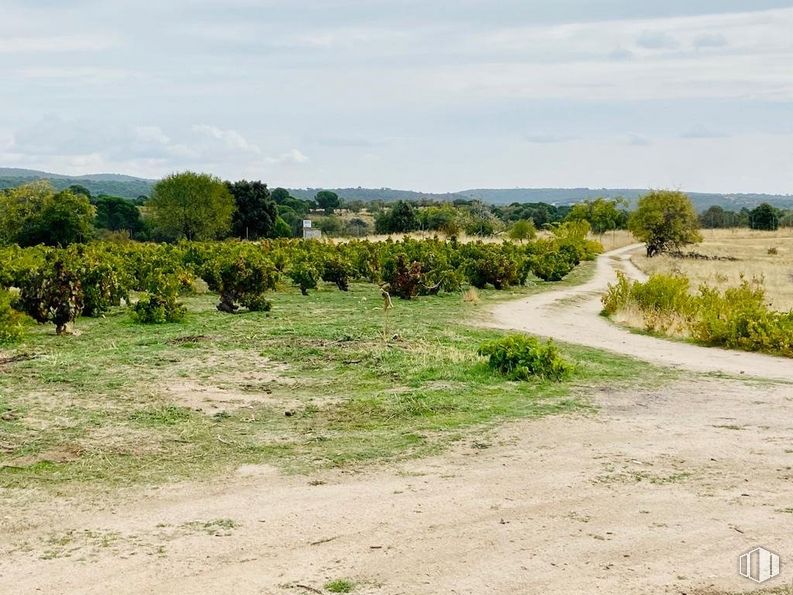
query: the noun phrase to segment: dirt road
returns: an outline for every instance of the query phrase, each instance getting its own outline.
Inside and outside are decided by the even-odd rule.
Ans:
[[[632,333],[611,323],[605,318],[598,315],[602,308],[600,300],[608,284],[616,279],[616,270],[622,270],[630,278],[644,280],[645,275],[628,260],[632,251],[640,249],[642,245],[630,245],[599,256],[594,277],[585,284],[560,291],[542,293],[517,302],[505,303],[494,309],[494,326],[507,329],[519,329],[534,334],[632,356],[656,364],[699,372],[717,372],[733,375],[747,375],[793,382],[793,364],[790,359],[760,354],[703,347]]]
[[[793,390],[788,384],[691,377],[660,389],[624,392],[605,390],[590,396],[599,413],[521,421],[471,438],[444,455],[354,474],[335,472],[314,476],[283,476],[268,467],[249,467],[209,484],[183,483],[161,488],[68,499],[19,495],[18,506],[0,511],[0,593],[277,593],[304,595],[320,592],[327,581],[344,578],[356,582],[356,594],[694,593],[696,588],[749,591],[754,585],[736,574],[736,556],[753,545],[765,545],[782,555],[782,575],[770,584],[793,582],[793,509],[790,486],[793,479]],[[594,294],[611,274],[611,257],[601,258],[596,278],[586,286],[498,308],[500,322],[559,337],[653,358],[660,355],[640,352],[648,337],[626,334],[598,318]],[[786,377],[774,358],[747,358],[675,343],[663,347],[663,362],[700,369],[720,369],[733,361],[748,374]],[[540,321],[551,316],[564,322],[550,328]],[[691,355],[674,355],[682,347]]]

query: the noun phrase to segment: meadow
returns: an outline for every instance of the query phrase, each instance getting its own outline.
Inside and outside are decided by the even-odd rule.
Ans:
[[[221,473],[245,464],[270,463],[294,473],[425,455],[499,421],[584,410],[590,406],[585,395],[594,386],[634,383],[641,366],[630,359],[604,355],[594,350],[565,345],[563,354],[578,365],[570,380],[560,383],[542,381],[512,382],[491,371],[476,353],[478,344],[504,333],[478,327],[491,304],[582,281],[592,272],[592,263],[583,263],[563,283],[535,283],[501,292],[452,293],[398,302],[386,313],[378,286],[354,282],[347,293],[325,286],[305,297],[295,288],[278,293],[278,306],[268,313],[223,314],[215,308],[216,296],[208,294],[185,298],[189,313],[182,324],[138,325],[119,307],[100,318],[79,319],[79,336],[56,336],[50,327],[38,326],[16,350],[4,352],[0,382],[1,486],[8,488],[156,482]]]
[[[702,230],[703,243],[689,246],[685,251],[692,251],[717,260],[678,258],[667,255],[660,255],[650,259],[638,252],[630,258],[642,271],[649,275],[658,273],[683,275],[691,280],[691,285],[694,289],[703,283],[719,288],[734,287],[740,284],[741,278],[761,280],[770,304],[775,310],[786,311],[793,309],[793,228],[781,228],[776,231],[763,231],[744,229],[724,229]]]

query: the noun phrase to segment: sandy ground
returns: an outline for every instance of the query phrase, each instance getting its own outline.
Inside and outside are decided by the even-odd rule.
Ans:
[[[472,438],[441,456],[355,473],[332,472],[312,477],[286,477],[267,467],[245,467],[234,476],[206,484],[189,483],[77,500],[51,499],[28,502],[0,511],[0,593],[318,593],[329,579],[348,578],[357,582],[356,594],[690,593],[697,587],[749,591],[754,585],[736,574],[737,556],[754,545],[764,545],[782,555],[782,575],[769,584],[793,583],[793,515],[790,484],[793,477],[793,387],[785,383],[691,377],[660,389],[629,392],[604,390],[591,398],[601,409],[594,415],[561,416],[517,422]],[[660,354],[642,347],[646,337],[626,333],[598,318],[589,297],[608,279],[624,251],[601,258],[596,278],[587,286],[499,307],[497,321],[570,340],[578,323],[577,342],[596,344],[616,338],[608,347],[666,364],[790,379],[793,372],[774,358],[739,357],[724,352],[660,341]],[[560,333],[542,325],[552,308]]]

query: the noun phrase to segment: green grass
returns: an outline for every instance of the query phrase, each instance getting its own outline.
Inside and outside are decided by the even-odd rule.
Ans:
[[[326,286],[306,297],[291,289],[275,294],[273,312],[231,315],[216,312],[214,295],[186,297],[189,313],[185,323],[138,326],[121,308],[100,319],[78,319],[79,336],[56,337],[51,326],[38,327],[16,351],[34,358],[6,365],[0,374],[0,487],[114,485],[163,482],[229,472],[241,464],[270,464],[292,473],[427,455],[469,435],[474,427],[478,433],[505,420],[591,410],[586,395],[595,387],[660,381],[666,375],[634,360],[580,347],[562,346],[563,355],[578,364],[568,382],[510,382],[491,370],[476,352],[479,344],[504,333],[471,325],[485,316],[494,301],[524,296],[547,288],[544,284],[500,292],[481,290],[479,304],[465,303],[459,294],[426,297],[413,301],[396,301],[385,322],[378,287],[355,283],[347,293]],[[584,266],[561,285],[579,282],[592,271]]]
[[[323,586],[325,590],[331,593],[351,593],[355,588],[355,583],[349,580],[345,579],[335,579],[337,580],[330,581]]]

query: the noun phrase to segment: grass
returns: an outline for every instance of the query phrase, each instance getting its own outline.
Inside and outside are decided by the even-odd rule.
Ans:
[[[212,294],[185,298],[189,311],[186,322],[166,325],[138,325],[120,308],[103,318],[78,320],[79,336],[56,337],[51,326],[38,326],[16,352],[32,358],[5,365],[0,374],[0,487],[77,489],[88,484],[106,486],[162,482],[227,473],[244,464],[268,464],[295,473],[427,455],[505,420],[591,410],[586,394],[594,387],[659,381],[664,374],[634,360],[583,348],[562,346],[562,354],[578,364],[568,382],[512,382],[491,371],[476,353],[479,344],[503,333],[469,324],[482,319],[495,301],[521,297],[559,284],[540,284],[502,292],[482,291],[476,304],[454,294],[395,302],[385,329],[381,298],[376,286],[355,283],[347,293],[326,286],[306,297],[291,289],[275,294],[273,312],[230,315],[217,312]],[[560,285],[579,283],[592,273],[592,263],[585,264]]]
[[[337,580],[330,581],[323,586],[325,590],[331,593],[351,593],[355,588],[355,583],[349,580],[345,579],[335,579]]]
[[[647,274],[662,273],[668,274],[675,273],[681,274],[691,279],[691,287],[696,289],[702,282],[721,289],[739,285],[742,274],[748,279],[755,277],[762,278],[771,306],[780,311],[793,310],[793,229],[786,228],[773,232],[750,230],[703,230],[704,242],[686,248],[709,256],[734,257],[736,261],[714,261],[674,258],[664,255],[651,258],[641,255],[632,256],[632,261]],[[768,253],[771,248],[776,248],[776,254]]]

